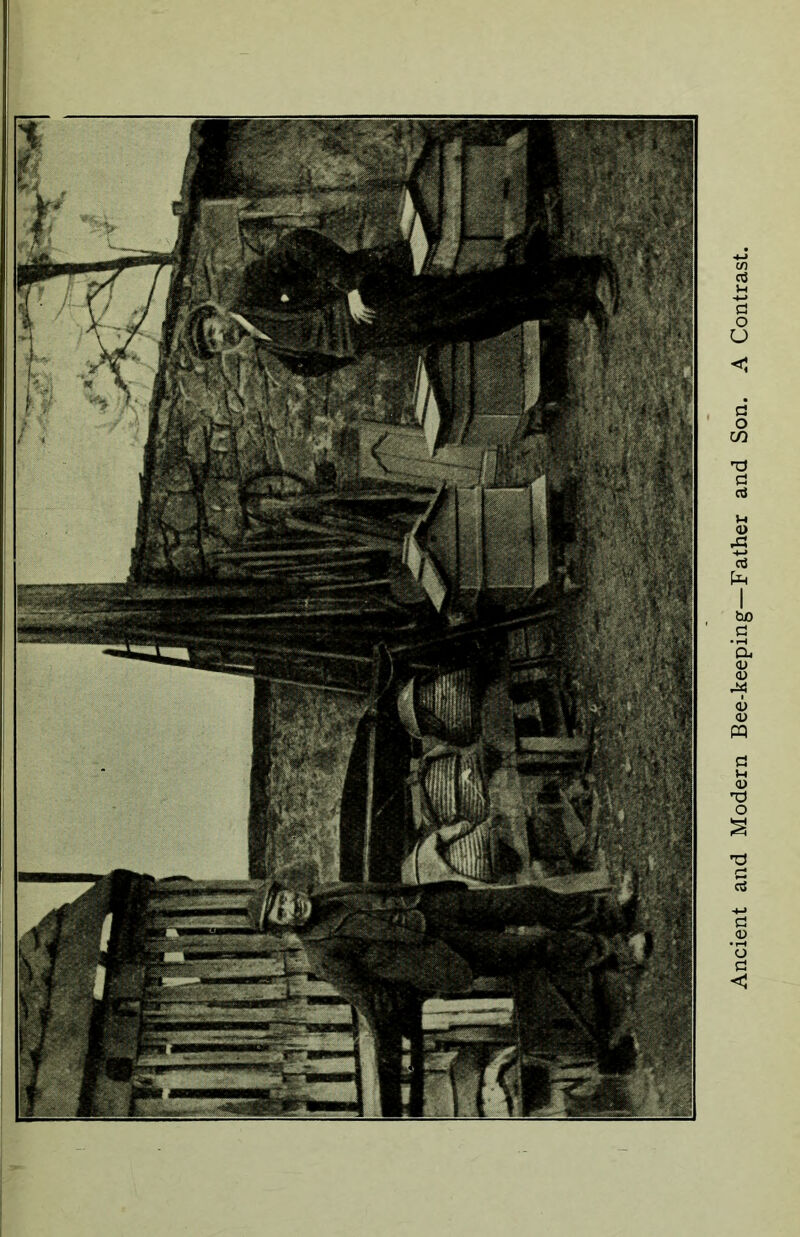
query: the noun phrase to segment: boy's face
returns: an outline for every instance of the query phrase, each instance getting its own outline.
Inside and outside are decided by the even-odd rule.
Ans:
[[[310,898],[305,894],[286,888],[280,888],[277,893],[268,912],[267,919],[275,925],[285,927],[296,927],[307,923],[311,915],[312,905]]]

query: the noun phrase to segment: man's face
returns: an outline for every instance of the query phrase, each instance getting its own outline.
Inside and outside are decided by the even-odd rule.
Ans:
[[[280,888],[277,893],[268,912],[267,919],[277,926],[290,927],[297,927],[307,923],[311,915],[312,907],[310,898],[305,894],[286,888]]]
[[[238,324],[231,319],[219,314],[207,318],[203,323],[203,340],[209,351],[217,353],[236,346],[240,341],[242,332]]]

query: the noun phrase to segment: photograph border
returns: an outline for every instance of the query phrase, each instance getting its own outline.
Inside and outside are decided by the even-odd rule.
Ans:
[[[691,1064],[692,1112],[682,1115],[612,1117],[611,1124],[656,1124],[698,1121],[697,1100],[698,881],[697,776],[698,713],[698,543],[699,497],[698,414],[699,404],[698,225],[699,207],[700,113],[598,113],[584,112],[525,113],[477,112],[234,113],[65,113],[59,120],[144,120],[155,119],[196,120],[278,120],[461,119],[520,120],[677,121],[693,123],[692,172],[693,299],[692,452],[692,731],[692,887]],[[53,1117],[19,1116],[19,1067],[18,838],[18,785],[17,560],[17,390],[13,398],[13,496],[7,508],[11,513],[13,554],[11,569],[13,585],[13,743],[14,935],[15,1123],[27,1125],[106,1123],[129,1126],[230,1123],[230,1119],[211,1115],[134,1117]],[[239,1115],[235,1121],[250,1124],[293,1122],[328,1126],[345,1118],[334,1115],[316,1116],[310,1113],[302,1117]],[[29,119],[48,120],[50,115],[16,113],[9,119],[14,128],[14,167],[19,122]],[[404,1118],[413,1121],[481,1122],[482,1117]],[[570,1116],[570,1123],[594,1124],[609,1121],[601,1115]],[[386,1124],[386,1118],[358,1116],[357,1124]],[[17,195],[15,191],[12,240],[15,250],[17,235]],[[535,1123],[558,1121],[555,1117],[524,1117],[520,1120]],[[13,373],[17,373],[17,342],[15,333],[13,348]]]

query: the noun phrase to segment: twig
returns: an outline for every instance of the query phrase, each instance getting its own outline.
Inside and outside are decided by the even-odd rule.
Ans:
[[[102,357],[118,381],[118,385],[124,388],[124,381],[118,371],[114,358],[107,350],[104,345],[99,333],[99,324],[94,315],[92,304],[93,296],[88,294],[86,304],[90,319],[90,330],[94,334],[101,352]]]
[[[107,287],[111,286],[105,307],[97,320],[98,322],[102,320],[110,306],[113,293],[113,285],[121,272],[118,269],[111,274],[107,280],[87,292],[87,307],[93,304],[95,298]],[[90,316],[94,317],[93,310]]]
[[[74,277],[70,274],[67,280],[67,285],[63,301],[58,311],[55,316],[55,321],[59,318],[70,297]]]
[[[22,319],[24,328],[27,332],[29,351],[26,381],[26,388],[23,419],[17,442],[21,442],[28,425],[31,411],[30,396],[34,350],[33,327],[29,308],[30,286],[26,291],[23,301],[23,312]]]
[[[120,360],[124,357],[128,347],[146,318],[153,300],[159,276],[164,268],[165,264],[161,264],[157,269],[153,278],[149,294],[141,315],[135,325],[131,330],[125,343],[118,351],[118,356]]]
[[[129,329],[123,327],[113,326],[103,323],[99,323],[100,329],[126,335]],[[147,339],[157,344],[161,342],[158,336],[146,331],[140,329],[138,333],[139,338]],[[145,364],[140,361],[139,363]]]

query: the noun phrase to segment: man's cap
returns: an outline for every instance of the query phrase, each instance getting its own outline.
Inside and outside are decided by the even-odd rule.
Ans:
[[[205,323],[212,318],[222,316],[222,310],[217,306],[211,303],[204,303],[190,311],[184,328],[185,338],[190,349],[197,358],[205,360],[216,354],[209,348],[205,340],[204,329]]]
[[[256,930],[262,932],[271,930],[273,926],[268,919],[269,914],[278,892],[283,886],[278,880],[268,880],[265,884],[249,902],[247,909],[250,920]]]

